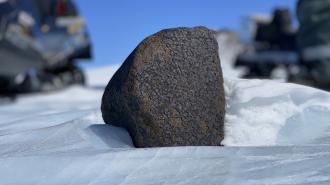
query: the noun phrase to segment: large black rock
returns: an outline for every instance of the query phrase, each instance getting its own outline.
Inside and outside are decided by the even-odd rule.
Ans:
[[[179,28],[163,30],[147,38],[133,51],[110,81],[105,90],[102,101],[102,115],[105,123],[126,128],[130,134],[136,147],[190,146],[198,146],[219,145],[224,137],[224,129],[225,103],[222,72],[218,52],[218,45],[214,36],[214,32],[204,27],[196,27],[194,28]]]

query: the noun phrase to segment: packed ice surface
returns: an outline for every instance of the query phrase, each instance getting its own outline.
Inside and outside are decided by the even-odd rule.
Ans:
[[[74,87],[49,94],[41,94],[22,97],[15,103],[0,106],[0,184],[47,185],[70,184],[74,185],[91,184],[132,184],[136,185],[155,184],[208,184],[253,185],[264,184],[271,185],[294,184],[330,184],[330,93],[311,88],[292,84],[261,80],[247,80],[225,77],[226,105],[226,121],[225,125],[226,135],[224,143],[227,147],[184,147],[137,149],[133,147],[130,136],[124,129],[104,124],[100,111],[100,103],[104,86],[119,66],[113,66],[108,68],[86,71],[89,78],[89,84],[88,88]]]

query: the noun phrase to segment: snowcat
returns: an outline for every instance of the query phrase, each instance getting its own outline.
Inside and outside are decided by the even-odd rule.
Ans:
[[[280,74],[280,78],[288,79],[293,69],[299,65],[299,56],[296,44],[296,30],[293,26],[293,22],[288,9],[282,8],[274,10],[273,16],[269,18],[260,16],[250,17],[248,23],[249,28],[252,40],[249,41],[245,46],[243,52],[238,55],[235,64],[236,67],[242,66],[248,68],[247,73],[242,77],[249,78],[278,78],[278,71],[282,71]]]
[[[79,14],[76,6],[74,2],[70,0],[0,0],[0,95],[11,95],[52,90],[66,87],[73,84],[85,84],[85,78],[83,72],[77,65],[77,59],[91,59],[91,43],[84,20]]]

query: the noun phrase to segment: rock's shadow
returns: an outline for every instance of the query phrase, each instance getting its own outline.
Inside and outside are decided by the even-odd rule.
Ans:
[[[90,126],[86,128],[86,131],[90,133],[91,139],[90,137],[91,142],[96,146],[94,147],[119,148],[133,148],[134,146],[131,138],[129,134],[125,129],[106,124],[96,124]]]

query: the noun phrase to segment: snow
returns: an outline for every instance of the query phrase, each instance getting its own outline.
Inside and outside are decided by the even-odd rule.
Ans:
[[[104,87],[111,78],[112,76],[117,70],[120,66],[121,65],[111,65],[113,66],[98,68],[86,71],[87,79],[87,83],[91,86],[95,86]]]
[[[232,79],[227,78],[225,81],[226,97],[227,106],[226,109],[226,137],[223,144],[231,146],[252,146],[275,145],[297,145],[310,144],[319,139],[318,143],[328,143],[321,137],[326,137],[330,136],[330,103],[330,94],[326,92],[303,86],[292,84],[283,83],[267,80],[254,80]]]
[[[236,58],[238,55],[243,49],[243,47],[241,43],[240,44],[240,39],[237,33],[228,31],[220,31],[216,36],[217,41],[219,44],[219,50],[218,48],[219,56],[221,61],[221,65],[223,72],[224,75],[227,76],[235,77],[239,77],[246,73],[246,69],[243,67],[238,68],[234,69],[234,65]]]
[[[226,104],[225,139],[223,143],[226,147],[183,147],[134,149],[130,136],[124,129],[104,124],[101,116],[100,105],[103,88],[119,66],[115,65],[105,68],[89,70],[86,74],[89,78],[89,87],[83,88],[78,86],[48,94],[40,94],[23,97],[13,104],[0,106],[0,174],[1,184],[47,185],[58,184],[136,184],[222,184],[249,185],[267,184],[271,185],[294,184],[330,184],[330,93],[303,86],[266,80],[244,80],[229,76],[225,77]]]

